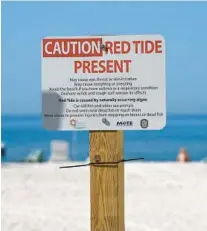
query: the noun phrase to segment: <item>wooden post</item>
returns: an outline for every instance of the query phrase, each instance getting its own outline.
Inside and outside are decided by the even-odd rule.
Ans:
[[[124,216],[124,162],[118,164],[96,165],[91,165],[90,170],[91,209],[91,231],[125,231]],[[123,131],[90,131],[90,162],[113,162],[120,161],[123,157]]]

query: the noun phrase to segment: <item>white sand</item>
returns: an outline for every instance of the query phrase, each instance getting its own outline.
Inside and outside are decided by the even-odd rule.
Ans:
[[[2,231],[90,231],[90,209],[89,174],[89,168],[59,169],[60,164],[26,165],[11,165],[2,167]],[[163,164],[146,164],[142,163],[138,164],[125,164],[125,223],[126,231],[207,231],[207,164],[179,164],[175,163]]]

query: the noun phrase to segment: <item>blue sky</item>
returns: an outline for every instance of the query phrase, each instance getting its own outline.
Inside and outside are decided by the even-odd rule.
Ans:
[[[2,2],[2,114],[37,113],[41,113],[41,65],[40,40],[45,36],[60,36],[102,34],[161,34],[166,38],[167,64],[167,70],[166,74],[167,84],[167,111],[173,113],[207,113],[207,32],[206,28],[207,16],[207,3],[205,2],[136,2],[89,2],[20,2]]]

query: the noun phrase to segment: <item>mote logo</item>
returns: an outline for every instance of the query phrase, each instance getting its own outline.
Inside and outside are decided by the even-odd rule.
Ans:
[[[131,121],[118,121],[116,125],[119,126],[132,126],[133,124],[133,122]]]

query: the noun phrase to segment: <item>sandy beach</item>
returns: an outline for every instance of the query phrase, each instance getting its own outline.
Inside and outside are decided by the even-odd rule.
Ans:
[[[2,167],[2,230],[7,231],[38,231],[42,230],[47,231],[90,231],[90,202],[89,179],[89,168],[69,169],[58,169],[63,164],[49,163],[39,165],[37,164],[10,164]],[[126,231],[207,231],[207,221],[206,217],[207,211],[207,165],[200,163],[179,164],[177,163],[129,163],[125,165],[125,223]]]

